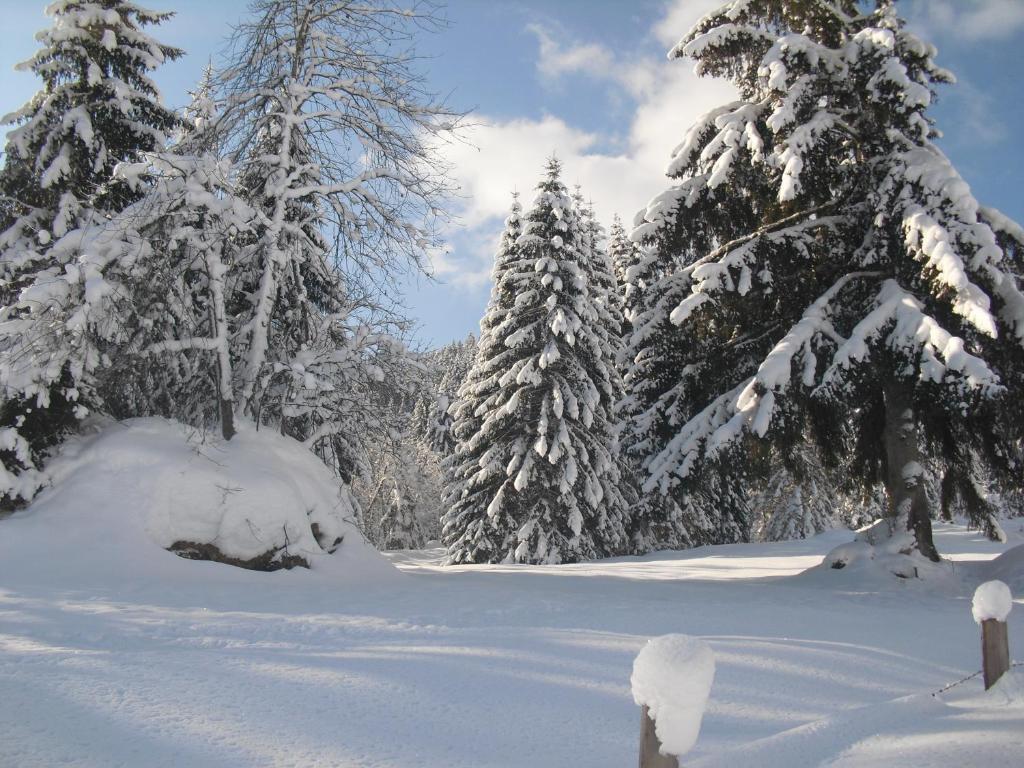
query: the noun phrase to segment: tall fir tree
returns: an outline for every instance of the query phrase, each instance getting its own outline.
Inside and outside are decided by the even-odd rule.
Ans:
[[[444,535],[449,562],[571,562],[616,554],[625,550],[625,504],[618,487],[620,480],[611,410],[614,394],[606,309],[602,306],[601,264],[595,262],[586,225],[560,179],[560,165],[553,159],[519,235],[513,242],[507,228],[495,267],[495,288],[482,327],[481,349],[456,411],[457,446],[450,473]]]
[[[573,201],[582,222],[584,234],[581,242],[592,277],[590,291],[598,307],[603,333],[608,339],[610,355],[613,361],[619,359],[622,342],[623,317],[615,266],[610,249],[610,244],[603,228],[597,219],[592,202],[586,202],[578,187],[573,196]],[[611,374],[617,398],[621,393],[621,382],[617,367]]]
[[[882,480],[888,495],[887,517],[863,538],[895,574],[913,576],[924,559],[938,559],[931,532],[926,466],[940,467],[943,494],[971,494],[979,466],[1006,475],[1018,471],[1020,420],[1008,403],[1020,397],[1024,307],[1020,284],[1021,229],[997,212],[982,207],[934,141],[935,133],[928,111],[936,87],[952,78],[934,63],[935,49],[907,31],[891,0],[877,0],[868,8],[854,0],[735,0],[703,18],[671,53],[695,60],[700,74],[730,78],[742,97],[700,118],[676,150],[668,172],[677,182],[642,212],[632,238],[656,250],[664,276],[654,284],[633,335],[632,432],[644,452],[648,481],[678,495],[707,489],[725,478],[730,488],[744,484],[741,473],[756,470],[750,445],[763,440],[784,454],[803,440],[807,419],[826,453],[852,455],[851,472],[868,488]]]
[[[622,388],[616,407],[616,415],[620,420],[620,459],[623,472],[625,492],[631,496],[627,529],[631,552],[641,554],[660,549],[682,549],[706,542],[710,520],[687,500],[686,508],[681,508],[675,499],[657,492],[643,489],[644,473],[639,456],[628,429],[628,420],[621,417],[629,414],[629,403],[625,400],[626,382],[632,367],[629,342],[633,332],[633,319],[641,309],[645,288],[650,276],[647,271],[653,262],[636,243],[630,240],[619,216],[615,214],[609,234],[608,250],[619,312],[619,341],[615,362]]]
[[[616,289],[618,305],[622,320],[620,335],[623,341],[622,348],[618,361],[620,369],[624,369],[625,342],[631,334],[632,326],[631,317],[638,311],[642,295],[643,285],[636,274],[640,259],[639,247],[629,239],[620,217],[616,213],[609,232],[608,253],[611,260]]]
[[[522,207],[515,193],[510,211],[505,223],[492,271],[492,287],[488,304],[480,325],[480,337],[476,347],[475,358],[449,410],[453,420],[449,433],[455,442],[445,467],[444,514],[442,521],[442,541],[450,550],[457,545],[460,549],[457,562],[489,562],[504,556],[501,549],[509,533],[489,516],[479,514],[480,505],[490,503],[505,482],[505,474],[494,471],[481,472],[481,461],[490,461],[488,444],[483,438],[482,429],[486,415],[497,408],[500,377],[515,360],[515,353],[503,343],[511,325],[511,315],[517,295],[512,281],[515,275],[513,268],[520,260],[516,243],[523,231]]]
[[[164,107],[149,73],[165,61],[177,58],[183,52],[155,41],[144,28],[167,20],[172,14],[151,12],[121,0],[58,0],[47,7],[53,26],[37,34],[41,49],[20,67],[36,74],[43,82],[42,90],[6,121],[17,125],[9,134],[0,184],[3,200],[0,210],[0,382],[3,387],[3,440],[12,447],[3,455],[9,478],[31,468],[88,407],[100,407],[104,398],[96,379],[123,338],[122,323],[110,306],[142,243],[111,234],[113,216],[141,196],[139,188],[114,175],[118,163],[137,161],[141,154],[161,148],[178,119]],[[31,487],[14,488],[5,482],[0,494],[27,495]]]
[[[807,538],[840,525],[840,510],[845,500],[833,473],[824,466],[816,449],[808,443],[799,446],[783,461],[776,455],[769,461],[770,467],[763,481],[754,484],[751,490],[749,505],[753,519],[753,537],[760,541],[778,541]]]

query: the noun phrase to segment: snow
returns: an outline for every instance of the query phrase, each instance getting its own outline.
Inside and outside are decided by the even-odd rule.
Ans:
[[[352,523],[354,512],[348,497],[321,461],[295,440],[239,422],[239,433],[230,443],[161,419],[151,418],[109,423],[89,434],[69,440],[45,470],[51,486],[43,491],[29,509],[4,522],[4,543],[48,540],[44,559],[61,567],[53,569],[52,584],[125,583],[161,575],[172,581],[201,573],[205,567],[163,550],[180,541],[214,545],[227,557],[247,560],[274,549],[306,559],[314,570],[349,579],[384,578],[393,570],[362,538]],[[342,539],[334,554],[327,554],[312,536],[311,524],[315,522],[326,545]]]
[[[1019,593],[1024,592],[1024,545],[1019,545],[1007,550],[993,560],[990,566],[988,576],[993,579],[997,579],[1006,583],[1011,590]]]
[[[966,610],[972,588],[991,576],[998,554],[1024,542],[1021,520],[1005,521],[1010,545],[994,544],[960,526],[937,525],[937,542],[967,586],[945,591],[918,582],[793,579],[851,535],[840,530],[798,542],[723,546],[563,566],[438,566],[443,550],[392,553],[400,571],[352,582],[343,567],[261,573],[181,559],[159,549],[125,516],[132,506],[68,492],[0,522],[0,766],[115,766],[402,766],[406,768],[552,768],[575,764],[603,768],[636,763],[639,716],[628,685],[634,659],[650,637],[679,632],[703,639],[716,653],[715,683],[698,739],[686,766],[858,766],[927,765],[1015,765],[1024,746],[1024,722],[1018,674],[985,694],[977,677],[935,698],[928,695],[980,668],[977,631]],[[1024,636],[1024,611],[1014,611],[1008,621],[1011,638]],[[125,553],[114,541],[127,534],[140,551]],[[104,562],[114,556],[129,561],[114,570]],[[326,563],[344,565],[344,547]]]
[[[680,634],[671,634],[651,639],[636,657],[631,678],[632,695],[637,705],[648,707],[663,753],[678,756],[687,754],[696,743],[714,676],[715,664],[714,654],[710,646],[702,639]]]
[[[1004,623],[1012,610],[1013,599],[1010,589],[1003,581],[993,580],[981,584],[975,591],[972,602],[972,615],[976,623],[981,624],[983,621],[993,619]]]

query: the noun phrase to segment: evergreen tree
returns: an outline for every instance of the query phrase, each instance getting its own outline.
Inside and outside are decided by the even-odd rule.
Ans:
[[[421,395],[414,408],[413,429],[416,436],[425,440],[439,461],[446,459],[454,451],[455,441],[451,431],[455,421],[450,409],[475,359],[476,337],[470,333],[465,340],[451,343],[425,354],[424,361],[428,367],[430,384]]]
[[[749,540],[751,524],[745,488],[749,478],[742,465],[722,463],[702,471],[700,480],[652,477],[652,462],[660,445],[670,436],[674,425],[684,422],[689,397],[686,377],[702,359],[702,353],[685,342],[668,318],[666,308],[674,298],[657,291],[677,266],[679,259],[651,244],[636,244],[631,240],[623,290],[630,327],[618,362],[623,372],[624,395],[616,407],[622,422],[622,454],[635,479],[639,497],[630,517],[630,535],[635,553],[664,549],[678,549],[712,544],[735,543]]]
[[[114,234],[113,216],[141,197],[140,189],[115,175],[117,163],[137,161],[143,153],[161,148],[178,118],[162,104],[148,73],[165,61],[179,57],[182,51],[156,42],[143,28],[166,21],[171,14],[150,12],[121,0],[59,0],[46,8],[54,25],[36,35],[41,49],[21,66],[41,77],[43,89],[9,119],[17,125],[9,134],[0,184],[4,203],[0,208],[0,377],[3,388],[3,428],[7,477],[0,494],[30,495],[30,487],[13,488],[10,477],[30,468],[91,408],[101,407],[104,397],[95,378],[124,339],[123,321],[111,307],[142,243]]]
[[[636,274],[640,261],[639,247],[629,239],[619,216],[615,214],[609,234],[608,254],[611,259],[616,288],[619,309],[622,316],[622,322],[620,334],[623,341],[622,354],[626,353],[625,344],[632,332],[632,318],[639,309],[644,286]],[[620,354],[619,367],[624,368],[624,358]]]
[[[621,422],[621,458],[625,492],[631,496],[628,530],[631,551],[637,554],[663,549],[684,549],[713,541],[712,521],[696,503],[696,496],[682,499],[683,506],[674,498],[644,488],[644,473],[642,459],[629,431],[628,417]],[[632,368],[630,341],[633,333],[633,320],[641,309],[646,285],[650,278],[649,269],[655,262],[635,243],[629,239],[620,219],[616,214],[611,227],[608,248],[614,280],[620,319],[620,341],[616,354],[616,365],[623,388],[616,406],[617,417],[630,415],[631,402],[625,398],[628,377]]]
[[[436,529],[438,517],[437,513],[440,501],[437,484],[433,475],[423,473],[424,465],[416,454],[424,448],[422,444],[406,436],[391,454],[385,470],[380,496],[383,509],[380,522],[380,545],[386,550],[418,549],[424,546],[431,528]]]
[[[839,488],[832,482],[832,475],[823,464],[812,446],[805,444],[797,447],[793,456],[787,457],[787,462],[775,461],[766,481],[755,487],[748,505],[754,518],[755,537],[761,541],[778,541],[807,538],[837,526],[842,498]]]
[[[492,271],[492,287],[488,304],[480,325],[481,332],[474,360],[449,410],[453,420],[450,432],[455,442],[454,449],[445,466],[444,513],[442,520],[442,542],[451,550],[455,544],[470,549],[456,562],[489,562],[504,556],[499,553],[507,535],[488,515],[478,515],[480,504],[488,504],[503,485],[506,476],[495,471],[481,472],[481,461],[490,461],[489,446],[481,437],[485,416],[496,409],[500,377],[515,360],[515,352],[503,343],[510,327],[510,314],[515,305],[514,268],[520,260],[516,242],[522,233],[522,207],[515,193],[509,215],[506,220]]]
[[[587,229],[560,179],[560,166],[552,159],[533,206],[522,223],[522,233],[512,240],[520,219],[515,211],[503,236],[495,267],[495,285],[484,322],[477,360],[456,406],[456,448],[449,475],[444,536],[449,562],[570,562],[615,554],[625,549],[624,508],[610,412],[614,395],[606,310],[602,305],[597,271],[604,267],[593,260]]]
[[[1019,398],[1024,307],[1020,284],[1021,228],[978,203],[936,144],[928,111],[936,86],[952,78],[934,63],[935,50],[908,32],[890,0],[877,0],[869,10],[854,0],[734,0],[701,20],[671,53],[696,60],[699,73],[731,78],[742,99],[710,112],[691,128],[668,167],[677,184],[651,202],[631,236],[656,251],[663,277],[656,282],[633,334],[630,386],[632,443],[644,452],[648,481],[678,496],[757,469],[749,445],[762,439],[784,454],[803,441],[808,417],[816,440],[832,455],[849,453],[853,475],[869,488],[881,480],[888,491],[887,517],[864,539],[881,547],[888,568],[904,576],[918,572],[907,554],[936,559],[925,487],[930,457],[941,467],[943,494],[970,493],[979,465],[996,474],[1016,471],[1020,423],[1007,398]]]

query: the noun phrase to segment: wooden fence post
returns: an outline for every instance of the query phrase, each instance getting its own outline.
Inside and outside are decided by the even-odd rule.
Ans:
[[[639,768],[679,768],[679,763],[676,757],[660,753],[660,743],[656,734],[654,720],[650,717],[647,705],[642,705],[641,710],[641,727],[639,761]]]
[[[982,623],[982,654],[984,686],[986,690],[991,688],[1009,668],[1008,632],[1006,622],[995,619],[984,619]]]

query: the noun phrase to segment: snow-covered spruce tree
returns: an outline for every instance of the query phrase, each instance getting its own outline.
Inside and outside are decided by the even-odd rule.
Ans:
[[[495,268],[495,288],[483,323],[477,360],[456,406],[456,448],[449,475],[444,537],[450,563],[487,562],[559,563],[617,554],[625,549],[624,512],[610,413],[613,395],[608,340],[600,306],[591,292],[596,281],[585,248],[586,228],[559,177],[561,168],[553,159],[530,212],[522,223],[522,233],[512,242],[509,231],[518,225],[518,216],[505,232]]]
[[[745,444],[762,439],[786,456],[803,438],[807,417],[825,451],[852,454],[855,474],[866,486],[883,480],[889,497],[888,516],[863,538],[894,573],[913,576],[924,559],[937,560],[922,472],[932,456],[945,473],[941,486],[946,493],[964,493],[975,481],[976,456],[989,471],[1006,471],[1018,456],[1019,409],[1007,405],[1020,397],[1024,302],[1019,283],[1020,228],[976,202],[966,184],[933,142],[935,131],[927,114],[936,86],[952,78],[934,63],[935,50],[906,31],[890,0],[865,4],[849,0],[734,0],[701,20],[671,53],[695,59],[699,73],[730,78],[742,97],[700,118],[676,151],[668,171],[677,183],[650,203],[631,236],[658,251],[665,271],[633,336],[637,353],[633,426],[647,452],[648,483],[676,493],[705,487],[724,472],[735,486],[750,463]],[[843,567],[853,549],[831,558],[834,567]]]
[[[639,554],[662,549],[683,549],[706,544],[729,543],[745,540],[748,527],[740,511],[745,510],[745,501],[739,491],[725,487],[719,482],[710,484],[711,491],[686,488],[677,485],[670,489],[650,481],[648,469],[653,443],[647,411],[660,392],[671,386],[672,370],[665,371],[659,361],[683,352],[673,347],[679,340],[671,337],[648,305],[656,299],[649,289],[675,267],[675,261],[665,257],[656,248],[634,242],[620,225],[613,226],[609,247],[613,260],[623,316],[623,339],[617,361],[623,384],[623,395],[615,406],[620,423],[621,460],[630,475],[638,497],[629,517],[629,535],[632,551]],[[721,504],[723,494],[734,504]]]
[[[5,472],[0,494],[30,497],[37,484],[30,481],[12,485],[13,478],[42,459],[44,451],[73,428],[77,417],[103,404],[94,376],[106,365],[122,338],[121,321],[110,310],[110,301],[119,291],[120,275],[129,268],[141,243],[108,235],[109,217],[139,198],[138,190],[113,176],[115,166],[161,146],[178,119],[163,106],[148,72],[183,52],[155,41],[143,29],[166,20],[171,14],[150,12],[120,0],[58,0],[47,7],[53,26],[37,34],[41,49],[20,67],[38,74],[44,86],[25,106],[4,120],[17,126],[9,133],[0,179],[0,379],[3,389],[2,437]]]
[[[807,538],[839,525],[842,495],[830,472],[824,467],[816,450],[810,443],[795,446],[795,457],[788,462],[789,468],[776,458],[765,481],[755,484],[749,500],[749,508],[754,519],[753,536],[760,541],[778,541]]]
[[[630,265],[623,274],[629,330],[618,362],[623,375],[624,395],[617,405],[617,414],[622,421],[621,448],[623,462],[632,471],[639,498],[630,515],[630,538],[634,552],[641,553],[662,549],[681,549],[710,544],[732,543],[749,540],[750,526],[746,489],[732,480],[726,470],[736,467],[719,464],[702,473],[700,485],[692,478],[655,481],[650,474],[651,462],[680,419],[685,419],[689,390],[680,387],[684,375],[702,362],[702,353],[680,337],[664,309],[667,299],[659,291],[662,281],[678,267],[678,256],[647,243],[633,248]]]
[[[581,247],[589,273],[588,278],[591,295],[595,303],[602,328],[601,333],[608,341],[606,360],[610,360],[612,364],[609,374],[616,402],[622,395],[622,383],[616,363],[622,356],[623,305],[620,298],[615,266],[604,229],[597,220],[592,202],[586,202],[578,186],[572,198],[585,233],[581,239]]]
[[[510,313],[515,308],[517,293],[511,282],[516,272],[512,270],[521,261],[516,243],[522,232],[522,208],[516,192],[501,236],[492,271],[492,287],[488,304],[480,324],[480,335],[473,362],[449,409],[452,419],[449,433],[454,440],[453,449],[444,466],[444,515],[442,519],[442,542],[450,549],[457,544],[469,552],[457,562],[488,562],[499,558],[499,550],[509,533],[489,516],[479,514],[480,504],[487,505],[504,483],[505,475],[494,471],[482,472],[481,460],[489,461],[489,445],[482,438],[482,428],[488,414],[497,409],[500,377],[515,360],[516,353],[504,344],[510,325]]]
[[[465,340],[453,342],[423,355],[423,362],[427,367],[429,384],[421,394],[414,407],[413,433],[431,447],[439,461],[446,459],[454,449],[455,442],[451,431],[454,423],[454,417],[450,409],[475,360],[476,348],[476,337],[470,332]]]
[[[450,132],[459,119],[426,91],[410,47],[414,31],[434,23],[431,18],[386,0],[355,5],[324,0],[254,0],[251,19],[239,24],[232,40],[232,64],[221,74],[219,91],[227,107],[218,123],[229,157],[239,169],[240,194],[257,212],[257,222],[239,257],[238,288],[229,299],[229,313],[241,319],[237,333],[237,406],[247,416],[310,444],[348,480],[359,467],[368,425],[383,423],[374,392],[383,389],[385,368],[399,364],[401,346],[390,340],[403,326],[392,310],[392,295],[397,295],[396,276],[424,264],[426,251],[436,240],[432,227],[448,185],[433,143]]]
[[[640,263],[640,253],[639,246],[629,239],[620,217],[616,214],[609,232],[608,253],[612,263],[619,309],[622,316],[622,324],[620,334],[622,340],[619,367],[623,369],[626,342],[631,334],[632,328],[631,317],[639,310],[644,286],[636,274]]]
[[[704,512],[692,506],[693,499],[686,499],[685,510],[672,498],[657,492],[643,489],[644,472],[624,420],[620,422],[620,458],[624,480],[623,487],[629,498],[628,533],[631,551],[640,554],[660,549],[676,549],[687,548],[705,540],[704,532],[711,524]],[[608,250],[614,282],[619,316],[619,340],[615,361],[621,388],[616,405],[616,418],[629,413],[629,406],[625,399],[626,379],[632,367],[630,344],[633,327],[632,320],[640,311],[646,286],[651,279],[650,271],[657,262],[639,246],[629,239],[620,219],[616,214],[609,233]]]

